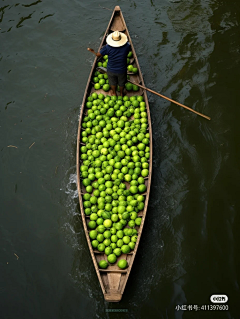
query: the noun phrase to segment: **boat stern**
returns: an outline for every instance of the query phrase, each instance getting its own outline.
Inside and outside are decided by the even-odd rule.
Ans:
[[[122,298],[122,294],[118,293],[106,293],[105,292],[104,297],[107,302],[120,302]]]

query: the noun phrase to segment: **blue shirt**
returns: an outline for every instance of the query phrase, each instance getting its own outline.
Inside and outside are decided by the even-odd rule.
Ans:
[[[103,56],[108,54],[108,63],[107,67],[108,71],[115,73],[122,74],[127,72],[127,56],[131,48],[130,43],[127,42],[124,46],[118,47],[113,47],[108,45],[108,44],[101,49],[100,52]]]

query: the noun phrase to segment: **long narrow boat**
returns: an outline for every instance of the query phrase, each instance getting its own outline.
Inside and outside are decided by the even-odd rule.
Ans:
[[[149,134],[149,143],[150,155],[148,159],[149,169],[149,173],[144,182],[146,189],[143,195],[145,199],[144,204],[144,208],[140,211],[138,211],[138,217],[142,217],[140,226],[134,226],[138,233],[137,240],[135,244],[135,248],[130,252],[126,254],[122,254],[115,263],[111,264],[105,269],[99,269],[99,261],[103,259],[107,261],[107,255],[93,247],[89,235],[89,231],[88,224],[90,220],[88,215],[85,214],[83,197],[86,192],[86,189],[82,182],[82,178],[80,170],[83,161],[81,158],[81,149],[84,144],[81,137],[84,130],[83,125],[84,117],[87,115],[88,109],[86,105],[89,96],[95,92],[99,94],[103,93],[106,97],[107,93],[103,89],[95,90],[93,80],[94,74],[99,63],[99,58],[96,57],[93,64],[88,80],[81,107],[77,139],[77,151],[76,155],[77,177],[77,182],[82,220],[85,233],[90,252],[100,285],[106,301],[111,302],[118,302],[121,300],[133,263],[138,247],[146,215],[149,198],[151,181],[152,167],[152,137],[150,111],[149,107],[148,98],[145,90],[139,89],[138,92],[131,91],[127,92],[126,96],[142,96],[146,106],[147,120],[147,131]],[[138,67],[138,74],[129,73],[129,80],[144,86],[144,83],[137,57],[123,15],[119,6],[116,6],[113,12],[109,23],[100,45],[99,50],[106,44],[106,38],[111,32],[118,31],[123,32],[127,35],[133,55],[131,62],[133,66]],[[121,269],[117,266],[118,260],[124,258],[128,263],[128,267],[125,269]],[[126,188],[129,189],[130,185],[129,183],[125,181]]]

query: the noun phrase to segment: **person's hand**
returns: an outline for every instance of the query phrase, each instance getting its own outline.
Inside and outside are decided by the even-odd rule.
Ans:
[[[94,52],[94,50],[90,48],[87,48],[88,51],[93,52]]]

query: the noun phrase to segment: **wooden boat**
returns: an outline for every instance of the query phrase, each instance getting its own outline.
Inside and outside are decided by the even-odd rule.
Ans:
[[[142,216],[142,221],[140,226],[135,227],[138,231],[138,238],[134,249],[128,254],[121,255],[118,259],[126,259],[129,267],[123,270],[117,266],[117,262],[106,269],[99,269],[98,262],[102,259],[108,260],[105,254],[93,249],[89,235],[89,231],[87,227],[87,223],[90,219],[84,214],[83,200],[82,196],[86,191],[81,182],[80,176],[81,154],[80,152],[81,142],[82,121],[87,111],[85,106],[88,96],[94,92],[108,94],[101,89],[97,91],[95,91],[92,81],[93,75],[96,70],[98,59],[96,56],[88,80],[82,103],[79,121],[77,140],[76,164],[77,168],[77,182],[79,197],[80,207],[83,225],[92,259],[105,300],[109,302],[118,302],[121,300],[133,263],[138,247],[146,215],[150,191],[152,167],[152,139],[151,122],[148,98],[145,90],[140,89],[138,92],[127,92],[127,96],[138,95],[142,95],[146,104],[148,119],[148,131],[150,135],[150,148],[149,171],[149,176],[145,180],[145,184],[147,187],[147,191],[142,195],[145,195],[145,205],[143,211],[138,212],[138,216]],[[131,61],[133,65],[137,67],[139,71],[138,74],[130,74],[130,80],[136,83],[142,84],[144,87],[144,83],[137,57],[122,13],[120,7],[116,6],[113,12],[109,23],[100,45],[99,50],[106,44],[106,38],[108,34],[114,31],[124,32],[127,36],[133,53],[134,60]],[[129,188],[129,183],[127,187]]]

